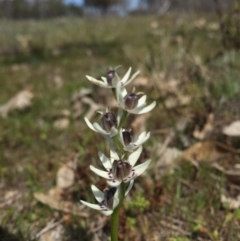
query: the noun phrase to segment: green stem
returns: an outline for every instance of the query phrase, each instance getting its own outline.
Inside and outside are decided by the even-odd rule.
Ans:
[[[120,122],[118,126],[118,129],[120,129],[126,120],[128,115],[128,112],[124,110],[123,111],[122,115],[120,121]],[[116,134],[113,138],[113,141],[117,149],[120,151],[122,150],[122,146]]]
[[[119,215],[120,209],[123,204],[124,199],[125,195],[126,185],[123,181],[120,185],[119,196],[119,202],[118,206],[114,209],[113,214],[111,216],[111,241],[118,241],[118,233]]]
[[[123,125],[127,118],[128,114],[128,112],[124,110],[123,109],[123,113],[118,127],[120,129]]]
[[[118,151],[122,151],[122,146],[117,136],[118,135],[115,136],[112,138],[116,148]]]
[[[111,241],[118,241],[118,232],[119,220],[119,216],[120,208],[122,207],[125,195],[126,185],[123,181],[120,185],[119,190],[119,203],[117,207],[114,210],[111,216]],[[120,129],[126,120],[128,113],[127,111],[123,110],[123,113],[121,117],[120,122],[118,126],[118,129]],[[120,144],[118,139],[116,135],[113,139],[114,142],[116,147],[120,150],[121,150]],[[114,88],[112,88],[112,91],[115,98],[117,100],[116,96],[116,92]]]
[[[115,88],[111,88],[113,96],[114,96],[115,100],[117,100],[116,91],[116,89]]]

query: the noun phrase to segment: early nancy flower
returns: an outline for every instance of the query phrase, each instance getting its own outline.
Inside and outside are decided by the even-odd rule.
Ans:
[[[116,187],[112,187],[108,189],[107,189],[103,192],[99,190],[96,186],[92,185],[91,188],[95,197],[95,199],[100,203],[98,204],[94,204],[86,202],[87,201],[80,200],[81,202],[82,203],[87,206],[94,209],[99,210],[105,215],[107,216],[112,214],[113,210],[119,203],[118,192],[118,188]]]
[[[146,140],[148,140],[150,136],[150,132],[144,132],[140,134],[138,138],[134,141],[133,142],[131,130],[132,129],[128,130],[120,128],[119,133],[119,139],[123,146],[123,149],[126,151],[132,152],[133,151],[143,144]]]
[[[109,112],[108,109],[105,113],[99,112],[102,114],[101,121],[101,122],[103,129],[109,133],[110,132],[112,127],[118,128],[117,127],[117,120],[115,114],[113,112]]]
[[[108,108],[105,108],[107,109],[103,112],[101,111],[97,111],[102,115],[101,120],[101,126],[97,123],[96,122],[92,124],[86,117],[84,118],[86,123],[90,129],[101,134],[105,136],[109,136],[111,137],[115,136],[118,132],[117,127],[122,114],[122,112],[120,109],[118,112],[117,118],[113,112],[110,112]]]
[[[139,74],[139,71],[138,71],[132,75],[132,76],[129,80],[129,78],[131,71],[131,66],[129,69],[122,79],[120,78],[116,72],[116,69],[119,67],[116,67],[116,68],[107,72],[106,77],[101,77],[101,80],[98,80],[92,77],[88,76],[86,76],[87,79],[93,83],[101,87],[106,88],[116,88],[118,82],[121,86],[125,86],[132,82],[135,77]]]
[[[103,88],[111,88],[114,97],[118,103],[118,113],[117,115],[108,109],[107,107],[105,111],[97,111],[102,115],[99,123],[91,123],[88,118],[84,118],[86,123],[90,129],[101,134],[108,142],[110,149],[110,158],[101,152],[97,152],[103,166],[102,170],[91,165],[90,168],[94,173],[106,179],[110,187],[104,190],[103,192],[93,185],[91,186],[94,196],[98,203],[94,204],[81,200],[81,203],[93,209],[101,211],[104,215],[109,215],[113,214],[111,218],[111,240],[118,241],[118,236],[117,232],[118,228],[119,211],[124,202],[124,198],[130,191],[136,178],[144,172],[148,167],[151,161],[150,159],[140,164],[136,165],[137,162],[142,152],[142,145],[150,136],[150,132],[143,132],[134,140],[132,136],[131,130],[127,130],[122,128],[129,114],[142,114],[151,111],[156,105],[156,100],[147,106],[146,101],[147,96],[142,93],[135,93],[135,90],[128,93],[125,87],[132,82],[139,72],[137,72],[130,76],[132,68],[130,67],[125,75],[121,79],[116,71],[118,67],[114,69],[109,69],[105,76],[99,80],[89,76],[86,76],[89,81]],[[115,147],[123,155],[120,157],[115,150]],[[126,190],[126,183],[129,184]]]
[[[139,98],[139,96],[137,96],[141,93],[127,93],[126,89],[123,87],[118,83],[116,88],[117,100],[120,106],[126,111],[133,114],[142,114],[150,111],[155,107],[156,103],[155,101],[150,104],[151,105],[146,106],[146,95],[144,95]]]
[[[140,164],[136,166],[135,165],[142,151],[142,146],[140,146],[136,151],[130,154],[127,160],[120,158],[119,157],[113,148],[111,146],[110,153],[110,159],[106,157],[103,153],[99,152],[99,157],[104,167],[107,171],[105,171],[98,169],[91,165],[90,168],[92,171],[98,175],[107,179],[110,186],[118,186],[122,181],[124,182],[128,182],[134,179],[145,171],[149,165],[151,161],[150,159],[141,164]]]
[[[91,188],[95,197],[95,199],[100,203],[98,204],[94,204],[86,202],[87,201],[80,200],[83,204],[93,209],[101,211],[104,215],[108,216],[112,214],[113,210],[118,206],[119,202],[119,197],[118,199],[119,193],[119,187],[111,187],[104,190],[104,192],[100,191],[96,186],[92,185]],[[133,183],[133,179],[130,183],[130,184],[125,192],[125,196],[128,194],[132,187],[134,182]]]

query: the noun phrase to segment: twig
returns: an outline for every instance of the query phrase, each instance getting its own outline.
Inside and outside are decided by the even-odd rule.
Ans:
[[[12,195],[5,197],[1,199],[0,200],[0,208],[4,208],[6,206],[22,197],[22,195],[17,191],[13,191]]]
[[[163,220],[162,221],[161,219],[160,224],[167,228],[169,228],[180,233],[184,235],[189,236],[191,235],[191,233],[185,230],[184,230],[181,228],[177,226],[167,222]]]
[[[151,136],[153,135],[164,134],[170,133],[168,132],[172,130],[169,128],[160,128],[162,129],[158,129],[151,131]]]
[[[187,181],[181,178],[180,181],[180,182],[186,186],[191,189],[195,189],[197,188],[193,185],[192,185]]]
[[[39,239],[43,234],[56,227],[64,221],[63,217],[61,220],[60,218],[60,220],[56,222],[52,222],[52,220],[48,223],[46,227],[41,230],[41,231],[36,234],[36,239]]]
[[[215,142],[216,145],[224,149],[225,150],[230,152],[234,154],[240,154],[240,149],[236,149],[223,143],[219,142]]]
[[[86,114],[85,116],[89,119],[91,119],[95,112],[100,109],[103,108],[103,105],[97,104],[90,98],[88,97],[83,97],[82,96],[81,101],[84,103],[90,106],[90,108]]]
[[[100,224],[96,227],[91,229],[91,233],[94,233],[100,230],[106,225],[107,219],[106,218],[102,218]]]
[[[172,140],[174,136],[174,134],[171,130],[169,134],[162,145],[160,150],[158,154],[160,156],[161,158],[161,156],[165,151],[167,148],[169,144]],[[158,148],[157,146],[156,148]]]

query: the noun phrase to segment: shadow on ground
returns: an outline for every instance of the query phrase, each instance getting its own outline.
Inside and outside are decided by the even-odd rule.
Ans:
[[[21,241],[25,240],[23,238],[13,234],[9,233],[7,229],[5,229],[2,227],[0,227],[0,241]]]

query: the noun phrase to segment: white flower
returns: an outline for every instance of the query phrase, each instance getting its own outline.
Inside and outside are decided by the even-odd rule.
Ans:
[[[98,80],[92,77],[88,76],[85,77],[91,82],[101,87],[106,88],[116,88],[117,83],[120,83],[121,86],[125,86],[132,82],[132,81],[139,73],[139,71],[138,71],[132,75],[132,76],[129,80],[129,78],[131,71],[132,68],[130,67],[129,69],[122,79],[119,77],[115,70],[118,68],[116,68],[113,70],[111,70],[108,72],[106,77],[101,77],[102,80]]]
[[[145,132],[141,133],[135,141],[132,140],[131,130],[127,130],[120,128],[119,133],[119,139],[123,146],[123,148],[125,151],[132,152],[140,146],[147,140],[148,140],[150,136],[150,132]]]
[[[108,216],[112,214],[113,210],[118,206],[119,202],[119,197],[118,199],[119,193],[119,187],[112,187],[108,189],[103,192],[99,190],[96,186],[92,185],[91,188],[95,197],[95,199],[100,203],[98,204],[94,204],[86,202],[87,201],[80,200],[80,202],[87,206],[96,210],[97,210],[101,211],[104,215]],[[134,182],[132,181],[125,192],[125,196],[128,194],[132,187]]]
[[[115,136],[118,132],[118,131],[117,127],[120,121],[122,113],[122,111],[120,108],[118,111],[117,119],[112,112],[109,112],[108,107],[105,112],[98,111],[102,116],[101,120],[102,124],[102,126],[101,126],[97,123],[96,122],[92,124],[86,117],[84,119],[89,128],[96,132],[100,133],[108,139],[110,139],[106,137],[111,137]]]
[[[142,114],[151,111],[156,105],[156,101],[152,102],[150,105],[146,106],[146,95],[141,96],[138,100],[138,92],[137,94],[133,93],[127,93],[126,89],[123,87],[122,87],[120,83],[118,83],[116,89],[117,100],[120,106],[126,111],[133,114]]]
[[[139,165],[135,166],[136,163],[142,151],[142,146],[140,146],[136,151],[130,154],[127,160],[124,160],[122,157],[121,160],[115,151],[111,146],[110,153],[110,159],[106,157],[103,153],[99,152],[99,157],[104,167],[107,171],[105,171],[98,169],[91,165],[90,164],[90,169],[95,173],[100,176],[107,179],[110,186],[119,186],[122,181],[126,183],[134,179],[145,171],[149,165],[151,161],[150,159]]]

